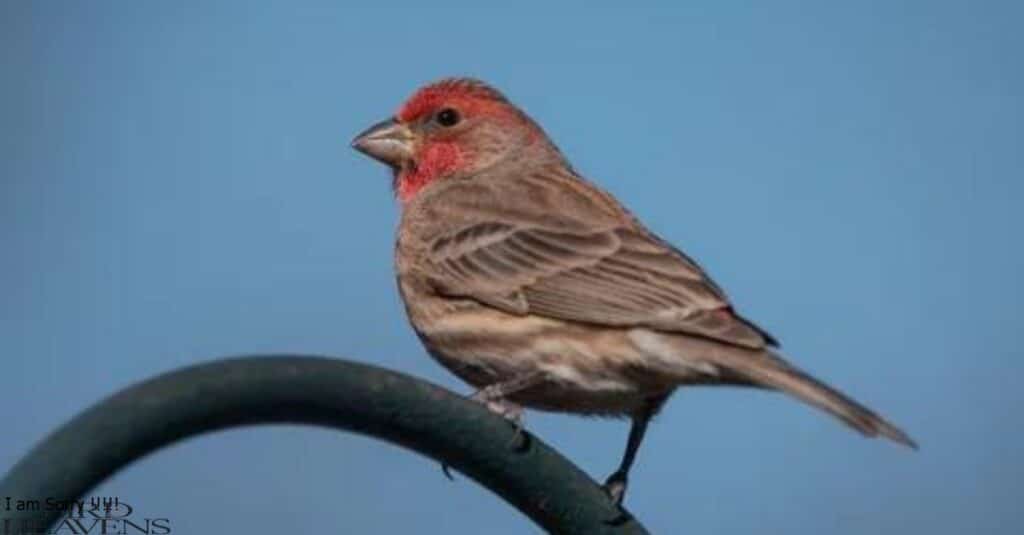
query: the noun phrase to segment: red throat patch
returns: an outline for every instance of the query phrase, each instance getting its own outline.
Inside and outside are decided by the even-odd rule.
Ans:
[[[465,157],[454,142],[435,142],[423,147],[422,151],[417,160],[417,165],[414,169],[400,172],[396,178],[395,193],[399,200],[404,203],[412,199],[423,187],[444,174],[456,170],[465,163]]]

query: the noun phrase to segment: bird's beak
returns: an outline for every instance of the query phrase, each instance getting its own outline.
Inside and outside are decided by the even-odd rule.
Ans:
[[[413,157],[413,134],[407,126],[391,118],[373,125],[355,137],[351,144],[355,149],[394,168],[398,168]]]

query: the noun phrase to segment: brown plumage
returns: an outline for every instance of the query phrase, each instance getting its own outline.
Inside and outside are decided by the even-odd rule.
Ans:
[[[614,499],[621,500],[631,464],[649,420],[679,385],[718,384],[764,387],[783,391],[830,413],[867,436],[882,436],[915,447],[908,435],[857,402],[790,365],[777,354],[775,339],[734,311],[726,295],[695,262],[650,232],[611,196],[578,175],[537,124],[495,90],[477,80],[447,79],[422,88],[402,106],[394,119],[379,124],[355,138],[354,147],[392,166],[396,193],[403,207],[396,248],[397,281],[410,321],[431,354],[453,373],[481,390],[479,399],[505,414],[517,414],[517,406],[574,413],[631,417],[633,423],[623,462],[606,483]]]

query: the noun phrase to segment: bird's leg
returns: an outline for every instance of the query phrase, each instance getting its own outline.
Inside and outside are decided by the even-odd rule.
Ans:
[[[507,380],[491,384],[479,390],[473,394],[472,398],[479,401],[484,400],[488,401],[501,399],[534,386],[542,382],[544,374],[540,371],[533,371],[519,375]]]
[[[648,399],[642,408],[633,416],[625,450],[619,468],[607,478],[604,484],[604,488],[615,505],[621,505],[627,488],[629,472],[634,462],[637,453],[645,435],[649,422],[668,398],[671,392]]]
[[[506,397],[536,385],[543,381],[543,373],[538,371],[520,375],[508,380],[491,384],[473,393],[469,398],[484,405],[488,410],[509,420],[515,426],[515,432],[512,444],[518,443],[523,431],[523,407],[506,399]],[[448,464],[442,463],[442,470],[446,477],[452,479]]]
[[[623,457],[617,470],[606,479],[604,487],[612,501],[618,506],[622,503],[627,488],[629,472],[634,462],[636,454],[643,440],[650,418],[650,414],[644,413],[633,418]]]
[[[534,386],[542,381],[544,375],[540,372],[530,372],[505,381],[491,384],[479,390],[472,395],[472,399],[485,405],[489,410],[510,420],[517,426],[517,430],[522,427],[522,407],[507,400],[506,397]]]
[[[515,432],[513,443],[517,443],[523,429],[523,407],[507,400],[506,397],[532,387],[542,382],[545,375],[539,371],[533,371],[512,378],[508,380],[490,384],[474,393],[470,398],[485,405],[489,410],[506,418],[515,425]]]
[[[475,395],[470,398],[482,404],[491,412],[501,416],[508,420],[516,426],[517,430],[523,426],[523,415],[524,411],[522,406],[501,398],[497,399],[486,399]]]

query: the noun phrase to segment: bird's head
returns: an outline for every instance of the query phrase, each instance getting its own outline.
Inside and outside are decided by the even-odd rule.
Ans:
[[[466,78],[449,78],[425,86],[416,91],[399,109],[395,116],[372,126],[357,136],[351,143],[354,148],[390,166],[394,174],[393,184],[396,195],[403,202],[411,200],[418,192],[431,183],[441,179],[468,177],[502,162],[522,158],[534,161],[544,157],[561,157],[539,126],[495,89],[480,81]]]

